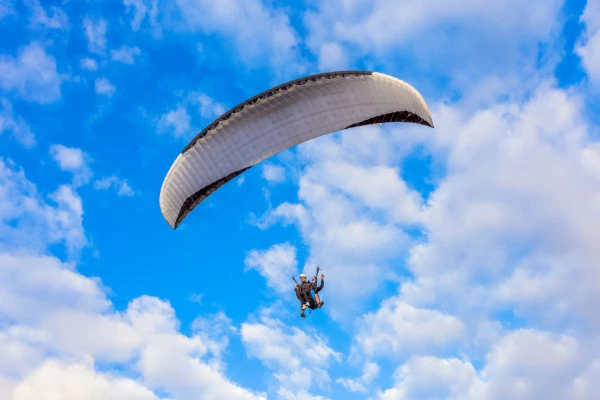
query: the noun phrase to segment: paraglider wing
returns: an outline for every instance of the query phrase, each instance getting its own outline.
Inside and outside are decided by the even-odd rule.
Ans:
[[[398,79],[384,74],[365,71],[340,71],[310,76],[283,84],[260,94],[231,109],[209,125],[192,140],[178,156],[165,177],[160,194],[160,206],[163,217],[174,230],[195,207],[218,188],[253,166],[274,155],[296,145],[329,133],[354,127],[391,122],[409,122],[433,127],[431,116],[424,99],[413,87]]]

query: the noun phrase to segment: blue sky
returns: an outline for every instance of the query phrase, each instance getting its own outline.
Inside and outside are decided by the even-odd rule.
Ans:
[[[0,393],[14,400],[38,398],[51,393],[62,399],[238,399],[589,399],[600,390],[599,306],[600,302],[600,146],[597,114],[600,83],[600,5],[573,0],[459,2],[370,0],[328,2],[175,0],[72,1],[0,0],[0,227]],[[431,109],[435,129],[406,124],[363,127],[322,137],[275,156],[221,188],[198,207],[175,232],[163,221],[158,204],[161,183],[173,160],[192,137],[225,110],[270,87],[311,73],[365,68],[405,79],[422,93]],[[324,308],[301,320],[288,271],[311,273],[326,253]]]

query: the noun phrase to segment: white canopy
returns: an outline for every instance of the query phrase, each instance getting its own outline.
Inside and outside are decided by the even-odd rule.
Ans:
[[[217,119],[195,137],[178,156],[165,177],[160,194],[160,208],[165,219],[174,230],[196,206],[214,191],[249,168],[274,155],[296,145],[323,135],[358,126],[391,122],[411,122],[433,127],[431,115],[423,98],[413,87],[398,79],[384,74],[365,71],[343,71],[310,76],[283,84],[260,94],[235,107]]]

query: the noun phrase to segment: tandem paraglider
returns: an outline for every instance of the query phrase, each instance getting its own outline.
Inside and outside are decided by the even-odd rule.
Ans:
[[[323,289],[324,283],[324,274],[321,274],[321,284],[317,287],[317,278],[320,268],[317,266],[317,271],[311,282],[308,282],[306,274],[301,274],[299,277],[302,283],[298,283],[293,276],[292,278],[295,283],[294,289],[297,298],[300,302],[301,312],[300,317],[306,318],[305,311],[306,308],[310,308],[310,310],[314,310],[320,308],[324,305],[324,300],[322,302],[318,293]],[[312,295],[312,291],[314,291],[314,298]]]
[[[177,228],[190,212],[211,194],[231,180],[270,157],[299,144],[334,132],[362,126],[399,122],[418,124],[433,128],[433,122],[427,105],[420,93],[407,83],[394,77],[376,72],[362,71],[339,71],[308,76],[282,84],[257,95],[232,108],[203,129],[182,151],[171,166],[163,182],[160,193],[160,209],[165,220],[173,229]],[[305,276],[302,284],[297,284],[296,291],[299,301],[298,288],[311,286],[315,292],[317,275],[312,283],[307,281]],[[312,309],[320,308],[324,302],[312,299],[301,303]],[[322,274],[320,289],[324,283]]]

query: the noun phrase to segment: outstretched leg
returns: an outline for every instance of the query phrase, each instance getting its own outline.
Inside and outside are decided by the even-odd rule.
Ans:
[[[318,293],[323,289],[324,283],[324,276],[325,275],[321,274],[321,285],[315,289],[315,296],[318,308],[323,307],[321,306],[325,303],[324,302],[320,300],[320,297]],[[313,277],[314,284],[316,285],[316,277],[317,276]]]
[[[302,302],[305,304],[309,304],[310,306],[312,299],[312,297],[309,291],[308,291],[302,294]]]
[[[323,300],[322,302],[318,293],[321,289],[322,288],[318,288],[315,292],[315,297],[317,306],[315,307],[320,308],[324,303]]]
[[[299,290],[295,290],[296,296],[299,301],[300,301],[301,315],[300,315],[303,319],[305,316],[304,310],[307,308],[306,302],[307,304],[307,301],[305,297],[305,294],[302,294]]]
[[[300,317],[305,318],[305,311],[303,311],[307,308],[312,307],[312,297],[309,292],[307,292],[300,295],[301,299],[301,313]]]

